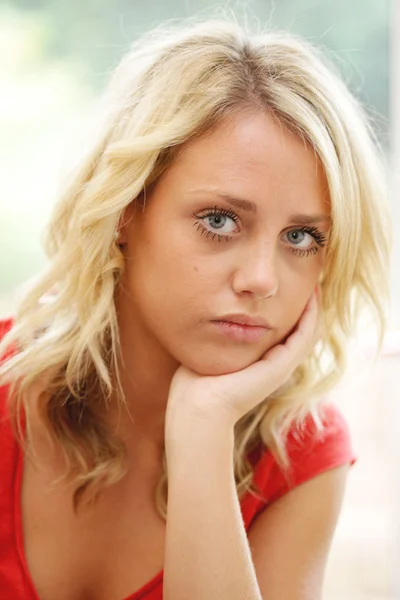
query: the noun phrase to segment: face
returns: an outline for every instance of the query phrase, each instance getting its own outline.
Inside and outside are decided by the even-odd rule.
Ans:
[[[224,122],[210,134],[187,143],[147,197],[144,209],[133,203],[125,213],[121,236],[126,262],[119,299],[119,312],[129,318],[134,330],[149,339],[170,357],[201,374],[222,374],[242,369],[259,359],[262,354],[285,338],[296,324],[318,281],[324,262],[329,231],[329,201],[326,179],[313,151],[266,112],[244,112]],[[268,326],[262,330],[240,328],[214,323],[237,314],[264,319]]]

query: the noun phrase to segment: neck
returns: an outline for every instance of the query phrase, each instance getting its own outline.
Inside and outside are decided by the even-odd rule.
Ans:
[[[121,349],[119,369],[120,380],[125,399],[125,405],[121,405],[116,400],[112,405],[107,417],[118,435],[122,438],[128,449],[138,445],[151,445],[160,448],[164,446],[164,423],[170,385],[173,376],[180,363],[168,354],[155,337],[131,316],[127,319],[120,318],[120,339]]]

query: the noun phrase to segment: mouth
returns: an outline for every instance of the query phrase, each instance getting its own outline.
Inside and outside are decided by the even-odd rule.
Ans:
[[[236,321],[231,321],[224,319],[220,319],[211,321],[218,329],[220,333],[238,342],[255,343],[262,341],[271,329],[265,325],[257,325],[245,323],[239,323]]]
[[[272,329],[271,325],[261,316],[253,316],[243,313],[233,313],[231,314],[226,314],[214,320],[219,322],[219,321],[239,324],[239,325],[255,327],[263,327],[267,329]]]

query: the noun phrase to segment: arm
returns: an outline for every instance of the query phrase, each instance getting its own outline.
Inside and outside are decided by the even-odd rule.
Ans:
[[[268,350],[260,359],[241,370],[219,375],[201,375],[183,365],[178,368],[171,381],[166,414],[165,443],[169,484],[167,525],[164,572],[164,600],[276,600],[292,600],[278,584],[270,594],[269,580],[260,575],[264,559],[262,548],[268,547],[273,554],[280,532],[276,535],[274,545],[269,538],[269,529],[260,518],[253,532],[252,546],[257,555],[258,582],[235,488],[233,468],[234,426],[239,419],[268,397],[284,383],[314,346],[318,337],[318,296],[315,290],[294,330],[288,338]],[[301,546],[302,536],[293,537],[294,552],[320,556],[327,550],[332,533],[329,528],[324,530],[322,546],[316,543],[314,549]],[[278,520],[286,533],[296,526],[296,512]],[[328,501],[325,516],[335,522],[336,498]],[[321,562],[310,559],[307,570],[321,569]],[[310,519],[309,531],[319,527],[319,521]],[[282,582],[291,593],[291,584]],[[285,546],[288,553],[292,553],[292,547]],[[301,580],[309,577],[302,571]],[[287,563],[286,557],[281,559],[283,565]],[[282,547],[278,546],[282,557]],[[288,580],[292,574],[287,572]]]
[[[325,472],[296,487],[263,511],[250,529],[248,536],[258,581],[264,600],[321,600],[322,594],[323,578],[327,559],[342,504],[349,465],[345,464]]]
[[[262,600],[257,581],[236,492],[232,460],[234,444],[233,427],[222,427],[216,421],[212,423],[204,422],[189,425],[179,428],[182,432],[167,451],[168,479],[168,506],[164,578],[164,600]]]
[[[164,600],[204,600],[307,600],[320,599],[324,569],[342,501],[348,467],[344,466],[327,472],[300,486],[286,495],[262,513],[251,529],[247,540],[235,487],[232,462],[233,446],[233,430],[218,423],[205,423],[179,429],[184,432],[171,444],[167,455],[169,487],[166,550],[164,574]]]

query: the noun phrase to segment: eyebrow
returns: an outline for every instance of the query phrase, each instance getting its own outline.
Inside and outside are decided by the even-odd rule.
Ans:
[[[254,202],[244,199],[239,198],[223,192],[207,189],[197,189],[193,192],[210,194],[218,197],[224,200],[232,206],[238,209],[255,214],[257,214],[257,206]],[[289,220],[289,224],[311,225],[314,224],[325,224],[329,225],[331,222],[330,216],[326,214],[317,214],[313,215],[298,213],[290,215]]]

